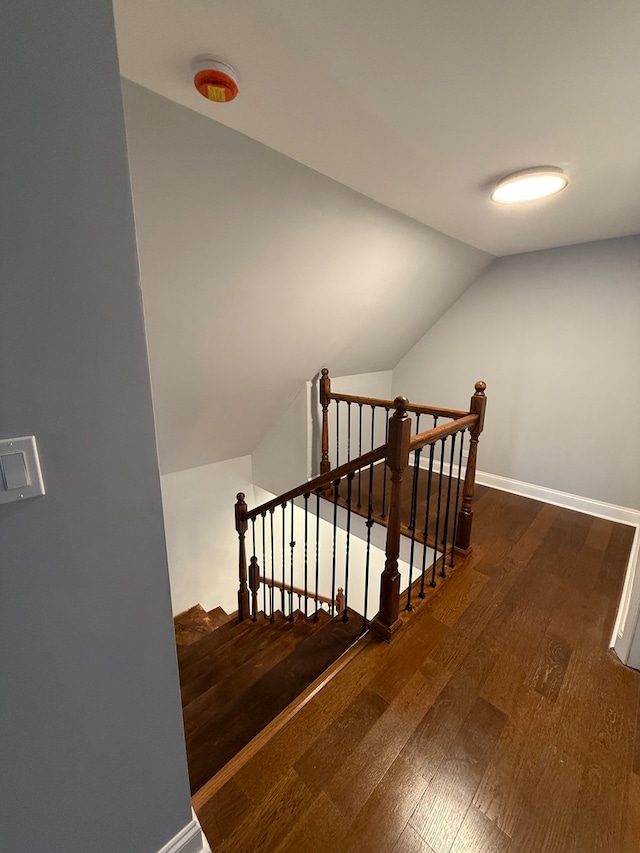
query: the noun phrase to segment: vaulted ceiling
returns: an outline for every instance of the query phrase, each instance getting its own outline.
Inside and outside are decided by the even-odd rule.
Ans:
[[[432,228],[496,255],[500,255],[640,232],[640,78],[640,8],[636,0],[458,0],[233,0],[114,0],[122,76],[232,128]],[[497,206],[489,200],[489,187],[502,175],[536,164],[561,166],[571,177],[570,187],[558,197],[530,204],[517,210]],[[197,94],[192,84],[191,61],[202,53],[224,56],[239,72],[241,93],[231,105],[212,104]]]

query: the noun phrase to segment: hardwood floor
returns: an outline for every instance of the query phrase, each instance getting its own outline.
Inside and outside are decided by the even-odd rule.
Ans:
[[[608,646],[633,532],[631,528],[489,489],[481,489],[476,503],[473,553],[434,596],[403,617],[405,624],[390,646],[373,640],[270,739],[231,774],[205,787],[192,801],[215,853],[371,851],[377,853],[636,853],[640,848],[640,674],[621,665]]]

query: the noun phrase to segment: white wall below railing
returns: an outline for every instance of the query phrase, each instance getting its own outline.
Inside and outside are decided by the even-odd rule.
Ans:
[[[237,493],[244,492],[249,506],[255,505],[250,456],[246,456],[161,476],[161,483],[173,611],[174,615],[198,603],[208,610],[221,605],[228,613],[237,610],[238,572],[238,538],[235,529],[234,507]]]

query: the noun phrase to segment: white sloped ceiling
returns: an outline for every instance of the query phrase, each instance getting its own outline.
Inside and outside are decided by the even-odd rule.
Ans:
[[[168,473],[250,453],[302,383],[326,363],[335,375],[391,369],[491,261],[492,256],[411,220],[226,127],[125,80],[123,91],[161,469]]]

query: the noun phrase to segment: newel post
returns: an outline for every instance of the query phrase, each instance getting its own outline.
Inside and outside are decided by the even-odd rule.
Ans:
[[[389,422],[389,434],[387,452],[387,466],[391,473],[390,503],[387,521],[386,556],[385,567],[381,577],[380,604],[379,612],[371,625],[371,629],[389,643],[393,633],[403,624],[399,618],[400,578],[398,570],[398,562],[400,546],[401,506],[401,491],[403,479],[409,460],[409,446],[411,435],[411,424],[407,411],[409,400],[405,397],[397,397],[394,401],[395,411]]]
[[[238,622],[242,621],[250,616],[249,600],[249,592],[247,584],[247,566],[245,542],[245,535],[248,527],[248,523],[246,517],[247,506],[244,493],[238,493],[235,508],[235,524],[239,540],[239,580],[238,603]]]
[[[320,402],[322,409],[321,459],[320,466],[320,475],[325,474],[330,470],[329,449],[329,436],[328,409],[330,400],[331,386],[331,381],[329,377],[329,372],[327,368],[323,368],[321,372],[320,385]]]
[[[470,429],[470,442],[462,498],[462,505],[458,515],[456,534],[455,547],[463,551],[468,551],[471,543],[471,534],[473,519],[473,501],[476,471],[478,439],[483,428],[486,404],[486,399],[485,395],[486,383],[478,380],[475,385],[475,392],[471,399],[469,413],[479,415],[477,424]]]

